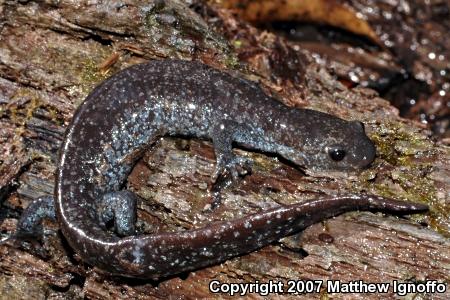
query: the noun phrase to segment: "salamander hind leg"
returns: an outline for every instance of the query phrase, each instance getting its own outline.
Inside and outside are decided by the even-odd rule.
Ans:
[[[120,236],[127,236],[135,234],[136,213],[137,207],[137,197],[133,192],[124,190],[126,191],[118,191],[105,194],[98,205],[98,214],[99,222],[102,227],[107,228],[109,223],[114,222],[114,231]]]

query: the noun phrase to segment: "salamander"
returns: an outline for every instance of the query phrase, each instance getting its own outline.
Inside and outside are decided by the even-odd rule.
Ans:
[[[212,140],[217,161],[213,179],[228,173],[233,180],[249,168],[248,162],[232,153],[233,145],[278,155],[299,166],[316,170],[330,170],[353,171],[368,167],[376,155],[375,144],[366,136],[362,122],[348,121],[318,111],[288,107],[263,92],[255,83],[231,75],[198,62],[164,60],[135,65],[120,71],[96,87],[79,107],[67,129],[61,146],[54,193],[54,197],[41,197],[27,209],[18,223],[17,236],[36,235],[42,230],[41,220],[46,217],[58,220],[62,233],[70,245],[84,261],[109,273],[122,276],[157,279],[219,263],[238,255],[248,253],[323,219],[353,210],[379,210],[406,213],[426,210],[428,206],[367,195],[352,195],[319,198],[296,204],[276,207],[233,220],[213,223],[204,227],[180,232],[166,232],[150,234],[136,234],[135,229],[137,197],[130,191],[122,189],[128,175],[142,153],[163,136],[181,136]],[[107,228],[113,222],[113,230]]]

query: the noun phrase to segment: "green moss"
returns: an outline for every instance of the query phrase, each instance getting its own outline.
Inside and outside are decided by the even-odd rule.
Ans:
[[[13,123],[20,126],[24,126],[26,122],[32,118],[37,109],[42,108],[49,108],[41,99],[39,94],[33,90],[26,88],[19,88],[14,95],[11,100],[10,104],[3,106],[1,111],[0,116],[7,115],[11,119]]]
[[[224,65],[231,69],[237,69],[239,65],[239,60],[236,55],[228,55],[224,60]]]
[[[82,70],[80,75],[82,83],[81,88],[82,93],[86,95],[92,91],[93,87],[112,75],[107,72],[103,73],[99,71],[98,65],[99,65],[98,61],[94,61],[93,59],[89,59],[82,63]],[[84,100],[84,97],[80,97],[78,105]]]
[[[396,166],[409,165],[411,157],[423,154],[423,153],[432,151],[433,145],[430,140],[417,132],[414,131],[410,128],[405,128],[404,124],[391,122],[382,124],[378,127],[376,132],[370,138],[375,142],[379,157]],[[428,156],[433,153],[427,153]]]
[[[381,124],[371,136],[376,145],[379,158],[371,169],[362,172],[357,181],[353,186],[355,191],[366,190],[381,196],[404,200],[413,202],[424,203],[430,205],[431,210],[428,216],[429,223],[438,231],[446,235],[450,235],[448,231],[449,214],[450,208],[438,202],[437,193],[435,182],[430,176],[433,170],[433,164],[436,160],[439,154],[430,140],[416,129],[412,127],[408,127],[402,123],[386,122],[388,123]],[[375,171],[383,168],[388,168],[388,172],[384,172],[386,178],[380,178],[380,174]],[[426,218],[426,215],[415,215],[414,218],[418,220]]]
[[[241,40],[234,40],[232,43],[235,49],[238,49],[242,47],[243,43]]]

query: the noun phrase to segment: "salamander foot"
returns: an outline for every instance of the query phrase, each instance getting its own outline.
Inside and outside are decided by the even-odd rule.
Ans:
[[[135,234],[135,229],[137,205],[137,196],[133,192],[124,190],[126,191],[111,192],[104,195],[98,206],[98,216],[100,225],[105,228],[107,227],[108,223],[114,221],[114,231],[120,236],[127,236]]]

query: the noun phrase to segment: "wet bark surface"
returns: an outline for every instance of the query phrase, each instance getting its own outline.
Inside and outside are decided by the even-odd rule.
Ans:
[[[401,217],[384,214],[353,212],[314,225],[301,232],[248,255],[236,258],[219,265],[156,282],[111,277],[83,263],[70,248],[59,231],[57,223],[45,222],[44,247],[47,253],[44,258],[33,250],[33,244],[26,250],[0,244],[0,294],[7,298],[105,299],[114,298],[213,298],[207,284],[214,279],[224,282],[259,282],[297,280],[330,280],[376,282],[440,280],[449,284],[450,272],[449,180],[450,151],[444,142],[430,138],[431,133],[420,123],[399,117],[398,110],[371,89],[360,87],[350,89],[324,66],[316,63],[309,52],[283,37],[254,27],[220,6],[191,1],[0,1],[0,196],[1,202],[0,227],[3,238],[14,231],[20,213],[35,197],[52,194],[57,153],[64,131],[75,109],[99,82],[126,66],[152,59],[177,58],[200,60],[215,67],[259,82],[265,91],[288,105],[317,109],[347,119],[364,121],[368,135],[376,142],[378,155],[371,168],[356,174],[306,173],[265,154],[236,150],[239,154],[254,159],[253,173],[223,192],[223,205],[211,215],[202,210],[211,201],[210,178],[214,168],[215,159],[211,142],[165,138],[145,154],[128,177],[127,188],[140,195],[138,228],[145,232],[176,231],[199,227],[218,220],[231,219],[281,204],[290,204],[323,195],[366,192],[430,205],[431,211],[424,215]],[[334,294],[333,299],[380,299],[392,296],[372,294]],[[331,297],[322,288],[320,293],[303,295],[304,300]],[[418,295],[421,299],[448,299],[448,294]],[[263,298],[258,293],[248,295],[254,298]],[[293,295],[285,294],[278,297],[289,298]]]

